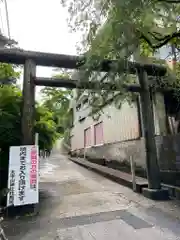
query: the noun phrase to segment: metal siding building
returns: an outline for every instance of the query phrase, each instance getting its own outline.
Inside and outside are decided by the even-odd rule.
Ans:
[[[117,109],[114,104],[108,105],[103,109],[103,113],[98,120],[94,120],[93,118],[88,116],[90,109],[86,106],[81,106],[83,107],[77,110],[76,106],[74,106],[74,122],[71,134],[72,138],[71,145],[72,150],[82,149],[86,146],[87,147],[111,143],[120,142],[137,139],[141,137],[141,132],[140,128],[141,120],[138,113],[138,106],[136,102],[130,105],[126,102],[122,104],[121,109]],[[156,111],[154,111],[156,136],[159,134],[159,127]]]

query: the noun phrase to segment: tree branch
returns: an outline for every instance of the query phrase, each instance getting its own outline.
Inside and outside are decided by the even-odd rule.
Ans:
[[[163,38],[157,38],[156,36],[156,39],[160,42],[157,44],[152,44],[152,43],[149,38],[142,33],[141,34],[140,38],[147,42],[151,48],[155,50],[156,49],[158,49],[165,45],[171,40],[175,38],[176,38],[180,37],[180,31],[176,32],[172,33],[174,34],[164,36]],[[155,36],[152,34],[151,34],[151,35]]]
[[[164,2],[172,4],[179,4],[180,2],[180,0],[158,0],[158,2]]]
[[[154,32],[148,32],[154,39],[158,41],[162,41],[162,36],[160,33]],[[156,36],[158,35],[161,36],[161,37]]]

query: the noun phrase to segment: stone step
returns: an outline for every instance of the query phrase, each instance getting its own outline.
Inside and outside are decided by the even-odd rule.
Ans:
[[[68,158],[72,161],[82,166],[92,170],[114,181],[132,189],[133,187],[132,182],[132,178],[131,174],[126,173],[118,170],[113,169],[103,166],[90,162],[87,161],[83,159],[77,158]],[[143,188],[147,188],[148,187],[148,183],[146,179],[140,177],[136,177],[136,192],[141,193]]]

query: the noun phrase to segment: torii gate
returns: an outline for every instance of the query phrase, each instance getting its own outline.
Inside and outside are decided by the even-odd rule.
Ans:
[[[34,123],[35,103],[35,85],[74,88],[79,88],[94,89],[95,87],[94,83],[86,82],[80,82],[73,80],[62,79],[40,78],[36,78],[36,66],[40,66],[55,67],[73,69],[78,69],[82,66],[86,59],[79,56],[75,56],[56,54],[39,52],[27,51],[16,49],[0,49],[0,62],[15,64],[24,65],[23,97],[22,118],[22,145],[29,145],[34,144],[34,131],[33,127]],[[142,111],[145,134],[146,152],[146,158],[147,172],[149,187],[144,194],[150,197],[152,195],[158,198],[162,198],[163,191],[160,184],[160,175],[157,158],[156,145],[154,135],[154,124],[153,111],[151,105],[151,101],[148,80],[148,76],[163,77],[166,73],[166,68],[162,66],[153,64],[143,64],[124,61],[124,68],[120,71],[127,72],[127,71],[131,74],[138,74],[139,85],[124,85],[127,91],[140,92],[142,107]],[[104,60],[101,63],[101,71],[106,72],[110,71],[112,64],[116,64],[116,61]],[[119,90],[112,84],[107,83],[103,85],[104,89]]]

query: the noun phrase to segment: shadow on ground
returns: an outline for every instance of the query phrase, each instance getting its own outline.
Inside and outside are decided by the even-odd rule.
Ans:
[[[64,196],[74,195],[82,193],[86,193],[92,191],[88,188],[83,186],[82,182],[75,180],[64,180],[66,181],[54,182],[41,182],[40,184],[39,205],[34,207],[34,212],[32,215],[33,206],[30,206],[27,210],[21,207],[17,207],[13,212],[9,211],[8,218],[6,214],[4,217],[5,219],[3,223],[4,230],[9,240],[13,239],[14,240],[17,238],[18,240],[22,239],[27,234],[33,231],[40,235],[45,234],[52,230],[57,228],[61,225],[61,221],[59,218],[60,212],[64,211],[60,207],[62,203],[62,208],[63,208],[63,200]]]
[[[9,239],[14,239],[14,237],[18,237],[19,239],[29,232],[33,230],[34,231],[42,229],[42,227],[46,228],[52,220],[52,218],[51,214],[52,210],[59,206],[61,200],[59,196],[55,196],[53,193],[53,188],[55,191],[56,183],[54,182],[50,183],[50,182],[46,183],[42,183],[41,186],[46,185],[46,188],[41,190],[39,196],[39,205],[34,207],[34,212],[32,212],[33,208],[33,206],[29,206],[31,207],[27,209],[21,207],[17,207],[13,212],[9,210],[9,214],[7,212],[4,216],[4,220],[2,224],[4,229],[5,234],[6,234]],[[47,191],[47,187],[51,189],[51,191]],[[9,215],[8,217],[7,214]]]

